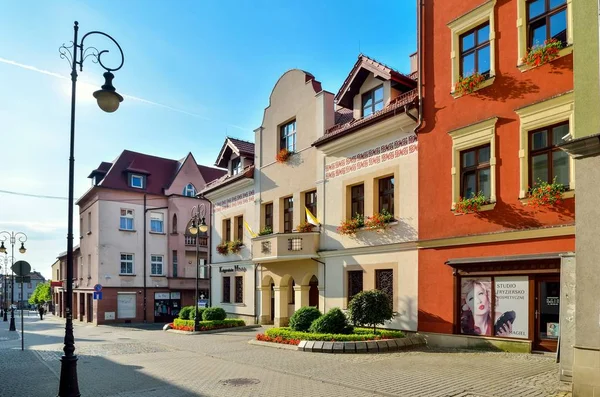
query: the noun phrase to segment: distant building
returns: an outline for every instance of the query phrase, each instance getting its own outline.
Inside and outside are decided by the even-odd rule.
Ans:
[[[28,308],[29,306],[28,300],[32,295],[38,285],[47,281],[38,271],[33,271],[28,276],[31,281],[23,283],[21,288],[21,283],[17,282],[16,275],[14,279],[11,275],[0,275],[0,283],[2,286],[0,290],[1,292],[0,297],[1,307],[4,307],[4,289],[6,284],[7,307],[11,302],[11,293],[14,288],[13,303],[19,308]]]

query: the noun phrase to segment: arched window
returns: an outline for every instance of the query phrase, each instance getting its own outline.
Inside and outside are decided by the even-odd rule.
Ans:
[[[183,191],[183,195],[189,197],[195,197],[196,195],[196,190],[193,184],[189,183],[184,189]]]
[[[172,224],[172,233],[177,233],[177,215],[175,214],[173,215]]]

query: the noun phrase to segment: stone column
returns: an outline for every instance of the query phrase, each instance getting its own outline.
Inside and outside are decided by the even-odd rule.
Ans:
[[[309,294],[310,286],[295,285],[293,288],[294,289],[295,299],[295,310],[298,311],[301,307],[305,307],[309,305]]]
[[[275,302],[275,314],[274,323],[275,327],[283,327],[288,325],[289,318],[288,317],[288,286],[280,287],[274,286]]]
[[[271,286],[262,286],[257,288],[260,292],[260,313],[259,320],[260,324],[271,324]]]

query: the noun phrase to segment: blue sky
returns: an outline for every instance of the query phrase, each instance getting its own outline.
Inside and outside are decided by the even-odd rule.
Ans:
[[[58,46],[72,40],[74,19],[79,21],[81,34],[94,30],[104,31],[117,39],[125,54],[125,65],[115,75],[114,85],[121,94],[128,95],[117,112],[109,114],[100,111],[91,95],[102,83],[102,68],[88,60],[79,76],[76,131],[75,197],[91,187],[86,175],[102,161],[112,161],[124,148],[178,160],[191,151],[199,163],[212,166],[226,135],[253,141],[253,130],[259,126],[272,87],[280,76],[289,69],[299,68],[314,74],[326,90],[336,93],[361,52],[404,72],[409,72],[409,55],[416,50],[414,1],[218,1],[48,1],[4,2],[0,16],[3,37],[0,41],[0,143],[1,147],[0,190],[20,193],[67,197],[70,105],[70,84],[68,63],[58,56]],[[28,254],[15,257],[28,260],[35,269],[50,277],[50,267],[59,252],[66,250],[67,200],[36,198],[0,192],[0,230],[24,231],[28,236]],[[111,50],[102,61],[118,61],[115,47],[98,37],[86,39],[86,44]]]

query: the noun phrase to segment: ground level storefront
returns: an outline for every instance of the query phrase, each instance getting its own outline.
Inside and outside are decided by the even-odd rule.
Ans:
[[[102,291],[102,299],[94,299],[93,289],[86,290],[75,289],[73,293],[73,319],[83,322],[93,323],[97,325],[115,323],[153,322],[160,323],[171,322],[179,313],[181,307],[194,305],[195,299],[195,290],[171,290],[163,288],[146,288],[146,312],[144,316],[144,297],[143,288],[120,288],[104,287]],[[57,316],[65,317],[65,299],[66,291],[56,287],[53,296]],[[199,291],[204,294],[208,294],[209,286],[207,280],[200,280]]]
[[[570,254],[574,249],[574,240],[571,235],[553,238],[451,247],[437,247],[433,249],[422,249],[419,253],[419,331],[473,337],[494,340],[501,339],[528,344],[528,350],[557,352],[559,339],[568,340],[571,330],[567,318],[564,298],[569,296],[569,292],[574,286],[566,282],[572,269]],[[463,343],[473,343],[465,338]],[[452,343],[461,343],[455,339]]]

